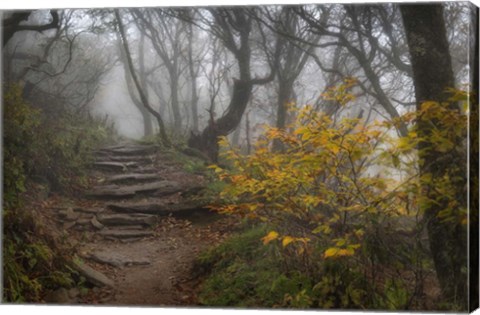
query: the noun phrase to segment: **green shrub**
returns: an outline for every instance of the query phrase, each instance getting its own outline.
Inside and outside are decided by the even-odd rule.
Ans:
[[[106,126],[105,121],[85,115],[71,113],[65,110],[59,112],[53,117],[43,112],[38,106],[34,107],[23,100],[20,87],[13,85],[8,85],[3,88],[3,162],[3,246],[2,250],[3,268],[3,299],[8,302],[40,302],[44,289],[54,289],[60,286],[68,287],[73,284],[73,272],[67,266],[67,259],[56,245],[55,241],[40,233],[30,205],[23,201],[27,195],[30,201],[38,197],[33,189],[28,190],[32,181],[40,181],[54,190],[68,191],[84,183],[84,176],[86,167],[90,161],[93,148],[107,141],[112,133],[111,127]]]
[[[265,245],[259,240],[269,230],[265,224],[248,229],[239,234],[234,236],[219,246],[200,255],[197,268],[208,271],[209,275],[201,287],[200,302],[205,305],[214,306],[261,307],[284,307],[305,308],[309,307],[314,303],[311,298],[313,294],[314,279],[306,273],[294,270],[286,271],[286,258],[281,255],[281,249],[273,244]]]
[[[26,179],[42,179],[47,181],[54,190],[66,190],[74,185],[82,183],[85,168],[92,159],[91,153],[94,148],[106,142],[112,134],[112,129],[105,125],[105,121],[87,115],[61,110],[53,117],[49,114],[43,113],[41,109],[34,107],[23,100],[19,86],[11,85],[4,88],[4,132],[3,136],[4,150],[4,185],[5,199],[7,208],[16,204],[16,196],[23,191]]]

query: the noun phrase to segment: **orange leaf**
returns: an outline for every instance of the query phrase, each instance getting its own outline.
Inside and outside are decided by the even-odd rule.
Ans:
[[[270,231],[266,236],[262,238],[263,244],[265,245],[278,238],[279,234],[278,233],[274,231]]]
[[[282,241],[282,246],[285,247],[287,246],[294,241],[296,240],[293,237],[289,236],[285,236]]]

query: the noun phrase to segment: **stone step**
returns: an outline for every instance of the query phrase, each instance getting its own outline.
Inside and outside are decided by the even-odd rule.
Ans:
[[[135,182],[140,183],[152,181],[164,180],[164,177],[158,174],[138,173],[128,173],[126,174],[113,175],[105,179],[104,183],[109,183],[120,184],[134,181]]]
[[[157,222],[157,217],[150,215],[137,216],[126,214],[99,214],[97,217],[98,222],[105,226],[133,225],[148,226],[154,226]]]
[[[156,202],[141,202],[139,203],[109,203],[106,207],[111,210],[122,213],[139,213],[150,214],[160,216],[166,216],[170,215],[181,217],[187,217],[192,214],[197,213],[207,213],[211,211],[204,205],[195,204],[191,203],[169,204],[163,204]]]
[[[152,236],[155,235],[153,231],[138,230],[122,229],[104,229],[96,233],[98,234],[105,237],[111,237],[120,239],[131,238],[140,238]]]
[[[79,212],[87,214],[91,214],[94,215],[102,212],[106,209],[98,207],[91,208],[75,207],[72,209],[76,212]]]
[[[99,263],[107,264],[111,265],[115,267],[120,267],[130,265],[146,265],[151,264],[150,260],[143,258],[137,258],[129,257],[121,253],[114,252],[110,252],[98,251],[99,252],[94,252],[89,255],[89,259]]]
[[[97,156],[113,155],[118,156],[136,156],[141,155],[152,154],[157,151],[157,147],[153,146],[143,145],[129,145],[127,146],[103,148],[94,152]]]
[[[80,274],[84,276],[86,280],[93,284],[97,286],[103,286],[114,287],[114,282],[102,273],[94,269],[83,262],[79,261],[78,259],[74,259],[73,263],[76,270],[78,270]]]
[[[100,170],[110,171],[121,172],[125,172],[129,170],[130,169],[138,168],[138,166],[139,166],[137,162],[121,162],[105,161],[103,162],[95,162],[93,163],[93,167]]]
[[[127,156],[103,155],[96,158],[95,157],[95,162],[119,162],[123,163],[128,162],[135,162],[139,164],[144,164],[151,163],[155,161],[156,157],[155,155],[130,156]]]
[[[129,198],[133,197],[137,194],[147,193],[156,191],[165,190],[169,192],[173,190],[174,191],[178,191],[179,188],[174,188],[180,186],[177,182],[165,180],[153,182],[134,185],[118,185],[98,186],[94,187],[91,191],[86,194],[89,197],[97,198],[101,199],[106,198]]]

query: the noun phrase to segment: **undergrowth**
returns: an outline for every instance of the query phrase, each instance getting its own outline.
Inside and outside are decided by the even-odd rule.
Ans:
[[[355,272],[339,264],[329,263],[321,265],[317,264],[317,269],[306,271],[301,269],[295,270],[292,266],[300,263],[297,256],[288,257],[282,254],[281,246],[272,243],[265,246],[260,239],[272,227],[265,224],[257,224],[232,237],[220,245],[201,254],[196,265],[196,269],[205,271],[208,275],[200,290],[199,302],[204,305],[213,306],[223,306],[265,308],[308,308],[312,307],[329,308],[337,307],[348,308],[363,308],[363,300],[367,288]]]
[[[68,267],[69,254],[67,249],[61,249],[53,238],[39,222],[35,200],[42,198],[34,188],[39,186],[46,187],[47,196],[50,191],[66,193],[72,192],[86,183],[85,168],[92,160],[91,152],[96,147],[108,142],[113,133],[112,127],[107,125],[104,120],[92,117],[87,114],[79,114],[64,108],[59,103],[58,110],[53,114],[42,111],[44,104],[29,104],[22,97],[20,88],[14,85],[4,86],[3,95],[3,217],[3,302],[41,302],[45,290],[61,287],[71,287],[75,281],[75,272]]]

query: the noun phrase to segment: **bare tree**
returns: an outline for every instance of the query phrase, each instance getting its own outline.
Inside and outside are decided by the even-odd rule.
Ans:
[[[367,93],[375,97],[391,119],[398,118],[399,113],[394,102],[404,106],[410,104],[397,100],[389,96],[381,79],[388,69],[392,70],[391,65],[395,66],[395,71],[399,70],[405,75],[409,75],[411,71],[408,65],[404,63],[402,59],[407,51],[401,51],[399,41],[392,29],[388,33],[392,35],[388,44],[382,46],[375,36],[375,32],[383,31],[383,27],[393,24],[391,19],[398,18],[398,12],[393,9],[393,13],[388,16],[389,20],[385,17],[384,21],[379,22],[382,18],[376,11],[386,12],[383,6],[358,6],[344,5],[342,10],[335,9],[335,13],[338,24],[331,24],[333,19],[331,14],[328,20],[320,20],[316,18],[329,8],[324,6],[304,6],[295,8],[296,13],[309,25],[311,32],[322,36],[326,39],[318,44],[310,43],[316,47],[324,49],[328,47],[343,47],[359,68],[356,73],[360,70],[365,79],[359,80],[360,87]],[[400,135],[407,135],[407,130],[403,123],[399,123],[397,128]],[[315,60],[320,67],[325,68],[318,56]],[[331,68],[331,72],[336,70]]]
[[[140,98],[143,104],[147,109],[156,119],[159,126],[160,136],[163,145],[167,147],[171,147],[171,144],[166,133],[165,126],[161,115],[156,111],[152,108],[136,74],[133,63],[130,51],[124,29],[123,23],[118,9],[115,10],[115,15],[118,27],[118,28],[125,52],[125,54],[130,71],[133,80],[137,89]]]
[[[48,34],[42,34],[34,32],[24,32],[14,37],[10,41],[11,45],[4,46],[4,79],[14,82],[21,82],[23,86],[23,96],[27,99],[34,99],[37,106],[54,110],[72,109],[78,112],[85,111],[94,98],[102,80],[117,60],[111,55],[112,51],[109,41],[100,46],[96,44],[99,35],[93,34],[91,25],[87,24],[81,27],[77,24],[84,11],[64,10],[55,13],[58,19],[58,27]],[[39,11],[35,19],[45,19]],[[28,43],[35,42],[34,48]]]
[[[184,51],[188,49],[184,46],[188,41],[186,37],[187,33],[187,24],[180,20],[170,16],[162,8],[145,10],[135,9],[131,11],[132,16],[136,19],[138,29],[149,38],[155,51],[162,60],[169,76],[170,96],[170,102],[174,120],[174,129],[179,133],[182,129],[182,119],[180,102],[179,98],[180,82],[180,77],[187,68],[182,61]]]
[[[279,42],[280,56],[276,66],[277,68],[277,74],[276,78],[277,84],[277,102],[276,127],[281,129],[285,128],[287,117],[287,107],[289,103],[295,102],[295,97],[294,84],[302,71],[314,50],[314,45],[310,44],[317,44],[321,37],[320,35],[310,32],[299,16],[289,6],[282,6],[274,17],[275,12],[271,12],[268,7],[262,10],[263,14],[257,16],[260,24],[262,21],[269,21],[266,23],[271,23]],[[274,141],[273,150],[281,150],[281,141]],[[293,42],[290,38],[301,38],[303,42]],[[322,15],[323,20],[326,15]],[[265,35],[264,37],[264,46],[265,44]]]
[[[265,84],[273,80],[276,72],[273,62],[270,66],[270,73],[262,78],[257,78],[253,77],[250,69],[251,57],[250,37],[253,25],[253,19],[247,8],[211,8],[207,10],[210,14],[209,18],[203,16],[203,23],[209,26],[209,30],[212,34],[220,39],[225,46],[233,55],[237,61],[239,78],[234,80],[233,91],[229,106],[223,116],[214,121],[210,121],[208,125],[200,135],[192,135],[189,141],[189,146],[204,152],[211,160],[216,161],[218,156],[218,137],[227,135],[233,131],[237,127],[240,122],[251,95],[253,86],[261,84]]]
[[[139,97],[134,83],[132,77],[125,54],[120,38],[119,39],[119,52],[123,66],[125,77],[126,84],[129,95],[133,103],[140,112],[142,116],[143,126],[144,131],[142,135],[147,136],[153,135],[152,117],[150,113],[147,109],[142,103]],[[138,59],[139,65],[139,79],[142,87],[144,87],[145,93],[148,99],[148,94],[147,75],[145,67],[144,54],[144,47],[145,43],[143,34],[141,35],[139,45]]]
[[[6,45],[15,33],[23,31],[29,31],[42,32],[47,30],[59,28],[59,15],[57,10],[50,10],[51,20],[49,23],[39,25],[21,24],[23,22],[28,21],[29,17],[31,16],[33,11],[29,10],[12,13],[10,16],[2,20],[3,37],[2,42],[3,40],[2,48]]]

